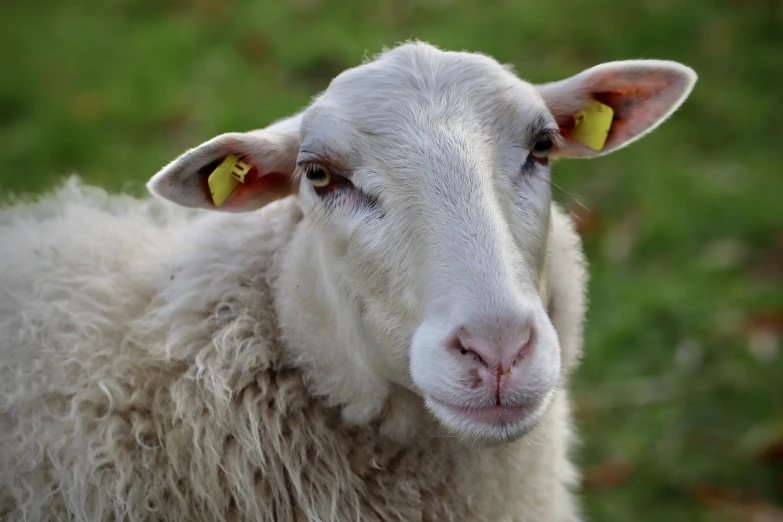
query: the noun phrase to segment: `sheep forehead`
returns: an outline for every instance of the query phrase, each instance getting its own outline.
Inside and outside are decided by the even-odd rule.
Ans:
[[[493,59],[480,54],[442,51],[426,44],[416,43],[403,45],[385,53],[373,61],[346,71],[337,77],[307,112],[302,125],[303,149],[319,150],[338,155],[352,165],[394,165],[393,169],[385,168],[387,176],[397,174],[410,180],[410,170],[437,162],[444,167],[478,167],[481,162],[486,166],[496,160],[499,147],[522,144],[533,123],[552,122],[552,117],[535,88],[517,77]],[[461,165],[448,165],[455,161]]]

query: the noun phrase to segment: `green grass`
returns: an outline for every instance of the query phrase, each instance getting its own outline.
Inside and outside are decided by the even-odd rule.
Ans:
[[[352,0],[328,3],[322,0],[225,0],[40,0],[5,3],[0,23],[0,193],[41,193],[72,172],[111,190],[142,194],[145,181],[176,154],[221,132],[260,127],[301,107],[338,72],[361,61],[363,55],[412,37],[448,48],[482,51],[514,65],[522,77],[535,82],[559,79],[602,61],[655,57],[682,61],[696,69],[701,78],[690,100],[667,124],[643,141],[603,159],[558,163],[555,172],[559,200],[581,214],[592,276],[586,355],[574,386],[583,441],[577,458],[590,477],[584,494],[587,512],[593,521],[745,521],[753,502],[733,500],[735,494],[783,505],[783,471],[779,460],[758,457],[766,446],[783,438],[783,354],[779,354],[783,311],[783,5],[779,0],[565,0],[554,2],[515,0]],[[762,323],[777,334],[767,351],[753,349]],[[699,494],[708,485],[718,493]],[[729,503],[745,514],[731,513]]]

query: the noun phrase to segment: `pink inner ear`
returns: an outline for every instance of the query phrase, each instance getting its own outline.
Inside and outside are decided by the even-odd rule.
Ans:
[[[632,139],[654,125],[665,113],[668,109],[668,105],[662,104],[654,98],[660,93],[652,89],[643,88],[629,89],[617,92],[608,92],[596,93],[594,96],[596,100],[612,107],[615,112],[613,121],[605,147],[610,148]]]
[[[688,68],[672,63],[650,60],[609,63],[597,66],[568,79],[543,85],[540,90],[548,107],[556,119],[565,143],[554,152],[561,157],[589,157],[606,153],[622,147],[653,129],[665,119],[682,101],[695,81],[695,75]],[[591,98],[612,108],[615,114],[603,150],[597,152],[572,137],[575,124],[573,115],[586,105]]]
[[[623,71],[615,74],[605,76],[598,81],[592,97],[598,101],[612,107],[614,111],[614,117],[605,148],[611,149],[643,133],[658,122],[672,106],[676,99],[673,95],[678,89],[673,89],[680,78],[665,71],[656,72],[648,71],[635,73],[631,71]]]
[[[204,195],[206,208],[239,212],[250,211],[292,194],[293,187],[291,178],[285,174],[276,172],[262,174],[256,166],[252,167],[245,176],[245,182],[239,184],[229,198],[218,207],[213,204],[208,182],[209,176],[225,158],[224,156],[201,168],[198,173],[200,185]]]
[[[258,168],[254,167],[245,175],[245,183],[239,184],[232,195],[221,205],[220,209],[227,210],[247,211],[258,208],[278,199],[284,198],[292,193],[293,187],[290,177],[284,174],[275,172],[260,174]]]
[[[573,114],[566,114],[562,115],[556,115],[556,122],[559,128],[561,136],[566,140],[570,140],[571,136],[576,124],[576,121]]]

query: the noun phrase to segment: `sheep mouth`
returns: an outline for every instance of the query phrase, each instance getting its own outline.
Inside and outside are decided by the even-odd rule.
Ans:
[[[538,400],[500,406],[490,405],[483,407],[460,405],[430,396],[425,397],[425,403],[432,414],[451,434],[455,434],[463,441],[471,445],[476,444],[483,446],[510,442],[524,437],[536,427],[546,411],[551,398],[551,393]]]
[[[467,420],[483,424],[502,426],[512,424],[524,419],[533,413],[538,409],[539,404],[534,402],[527,403],[519,405],[506,405],[482,407],[469,407],[450,404],[433,398],[432,400],[437,403],[442,408]]]

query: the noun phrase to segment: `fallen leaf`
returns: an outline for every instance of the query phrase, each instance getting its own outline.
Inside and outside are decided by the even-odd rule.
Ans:
[[[765,281],[773,280],[774,281],[783,279],[783,232],[780,232],[772,243],[771,247],[763,252],[757,253],[750,267],[751,274],[756,278]],[[783,6],[783,1],[780,5]]]
[[[755,358],[761,362],[769,362],[777,358],[779,354],[781,334],[783,334],[783,312],[775,310],[756,313],[748,319],[747,327],[748,329],[748,349]]]
[[[627,481],[631,474],[630,468],[625,464],[619,461],[610,461],[598,467],[586,470],[583,477],[583,489],[590,491],[597,491],[610,489],[618,486]]]
[[[762,461],[768,463],[780,464],[783,465],[783,438],[771,442],[765,446],[759,451],[758,458]]]
[[[258,32],[254,32],[243,37],[240,42],[240,51],[242,55],[249,63],[257,65],[265,63],[269,54],[272,45],[266,35]]]
[[[758,312],[748,318],[748,325],[750,329],[761,329],[776,333],[783,333],[783,311],[775,310],[765,310],[767,311]]]
[[[569,210],[569,211],[573,218],[576,230],[581,236],[588,236],[598,234],[601,230],[603,222],[602,216],[599,212],[591,210],[582,206],[577,206]]]
[[[783,522],[783,509],[767,502],[760,498],[745,493],[732,490],[719,486],[708,484],[700,484],[692,490],[692,495],[696,501],[711,509],[730,516],[732,520],[739,522]]]
[[[692,495],[696,501],[710,508],[716,508],[730,504],[747,503],[753,500],[742,494],[713,484],[698,484],[692,491]]]
[[[209,24],[217,24],[223,20],[232,9],[234,2],[227,0],[198,0],[195,5],[196,5],[195,14],[203,22]]]

